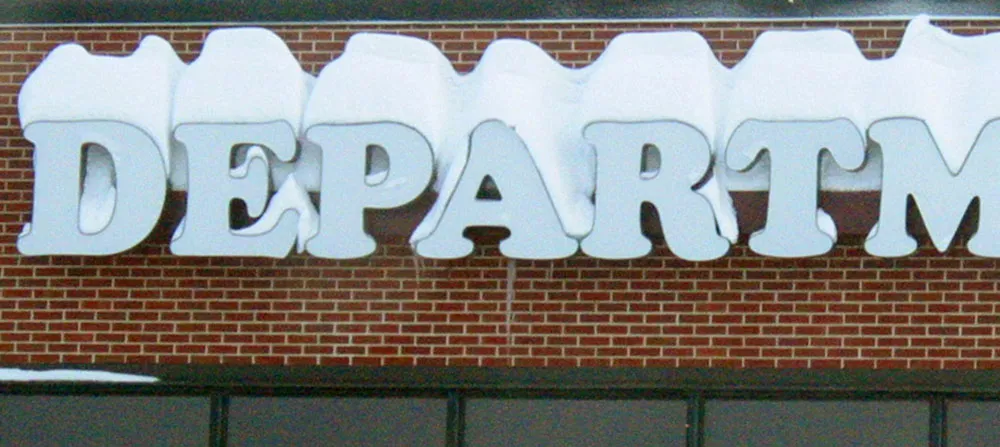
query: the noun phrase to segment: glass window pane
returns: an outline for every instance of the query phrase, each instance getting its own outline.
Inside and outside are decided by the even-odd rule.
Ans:
[[[209,439],[210,401],[205,398],[118,396],[107,397],[86,396],[0,396],[0,446],[101,446],[205,446]]]
[[[682,401],[610,400],[482,399],[471,399],[467,402],[465,419],[466,423],[465,438],[468,446],[510,446],[515,445],[536,446],[683,446],[685,441],[686,403]]]
[[[705,425],[706,446],[793,446],[858,445],[899,446],[904,447],[927,444],[929,437],[929,404],[921,401],[772,401],[711,400],[706,402]]]
[[[981,446],[996,445],[1000,437],[1000,402],[953,401],[948,403],[947,414],[947,433],[948,445],[952,447]]]
[[[445,399],[362,398],[256,398],[231,398],[229,426],[229,441],[232,446],[427,446],[444,445],[446,433],[447,403]]]

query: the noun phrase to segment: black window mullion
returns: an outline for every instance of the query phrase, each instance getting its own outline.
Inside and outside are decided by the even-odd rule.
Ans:
[[[932,447],[947,447],[947,401],[942,395],[933,395],[930,400],[930,416],[929,445]]]
[[[210,411],[209,444],[212,447],[226,447],[228,444],[228,424],[230,399],[228,395],[220,394],[216,394],[211,397]]]
[[[447,438],[446,442],[447,447],[464,447],[465,417],[465,398],[459,390],[453,390],[448,393],[446,433]]]
[[[704,395],[700,392],[695,392],[689,396],[687,404],[687,412],[686,431],[687,447],[702,447],[704,444],[704,425],[705,403]]]

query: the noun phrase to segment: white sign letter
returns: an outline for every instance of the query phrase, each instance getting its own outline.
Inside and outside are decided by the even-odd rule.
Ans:
[[[827,121],[789,121],[785,122],[746,120],[734,131],[727,146],[727,166],[738,171],[749,169],[762,151],[766,151],[770,159],[770,181],[766,227],[751,236],[749,243],[752,250],[765,255],[783,257],[803,257],[823,254],[830,250],[837,237],[836,228],[830,216],[818,207],[819,175],[819,159],[822,151],[829,151],[836,163],[848,170],[858,169],[865,160],[864,139],[852,122],[843,118]]]
[[[396,123],[376,123],[351,125],[314,125],[307,132],[307,139],[321,146],[322,152],[320,223],[319,236],[308,243],[308,251],[317,256],[332,258],[354,258],[369,255],[376,249],[376,243],[364,230],[364,209],[369,208],[390,208],[406,204],[415,198],[427,188],[433,172],[433,155],[427,140],[415,129]],[[380,156],[375,149],[384,151],[389,164],[366,174],[368,165],[374,165],[376,160],[368,160],[371,155]]]
[[[976,197],[980,199],[979,228],[968,244],[969,251],[980,256],[1000,257],[1000,192],[995,171],[1000,165],[1000,121],[991,121],[982,130],[958,173],[951,174],[928,128],[922,120],[911,118],[895,118],[875,122],[869,129],[869,137],[881,146],[883,161],[883,178],[879,221],[869,235],[864,248],[873,255],[890,257],[911,254],[918,244],[906,231],[907,198],[912,196],[934,245],[941,252],[947,250],[970,203]]]
[[[35,184],[32,223],[27,225],[17,241],[18,250],[27,255],[106,255],[125,251],[142,241],[157,223],[165,200],[167,178],[159,149],[148,134],[129,124],[111,121],[79,121],[75,122],[36,122],[27,126],[24,136],[35,144]],[[85,155],[88,160],[85,169],[81,169]]]
[[[414,236],[415,249],[419,255],[434,258],[456,258],[466,256],[473,251],[474,245],[462,236],[463,231],[470,226],[499,226],[509,228],[511,235],[499,244],[500,251],[507,257],[531,259],[551,259],[568,257],[577,251],[578,242],[565,234],[540,175],[527,148],[515,131],[499,121],[491,120],[478,125],[471,135],[468,157],[456,185],[449,194],[446,185],[431,211],[417,230],[418,235],[427,224],[433,228],[425,238]],[[477,192],[487,177],[493,178],[501,196],[500,200],[476,199]]]
[[[284,194],[279,190],[278,197],[299,196],[297,201],[286,200],[268,207],[269,189],[269,167],[265,150],[269,150],[280,160],[291,161],[296,153],[296,139],[291,127],[286,122],[277,121],[263,124],[181,124],[175,131],[175,137],[186,149],[188,164],[188,193],[187,212],[171,243],[171,251],[177,254],[211,256],[219,255],[284,257],[298,238],[306,239],[308,230],[298,231],[299,220],[303,215],[316,214],[310,203],[303,203],[301,188],[295,184],[294,176],[290,177],[281,188],[286,191],[299,191],[299,194]],[[251,217],[262,216],[253,226],[234,231],[230,225],[230,202],[235,199],[243,200]],[[242,165],[232,168],[231,163],[234,149],[239,146],[251,146]]]
[[[721,257],[728,251],[729,242],[718,234],[714,215],[709,200],[692,189],[705,175],[710,166],[711,154],[707,140],[698,130],[684,123],[674,121],[631,123],[597,122],[586,127],[584,135],[597,149],[596,215],[593,230],[582,242],[581,247],[588,255],[610,259],[636,258],[648,254],[653,245],[641,232],[641,204],[647,201],[657,208],[667,245],[679,257],[690,260],[706,260]],[[658,172],[641,173],[643,155],[646,148],[659,150],[661,160]]]

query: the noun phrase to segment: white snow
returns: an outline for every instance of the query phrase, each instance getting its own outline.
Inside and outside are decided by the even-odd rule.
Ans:
[[[235,235],[252,236],[264,234],[273,230],[287,211],[297,212],[297,252],[304,252],[306,242],[319,232],[319,215],[307,192],[298,180],[296,173],[286,171],[276,192],[265,201],[246,201],[247,213],[252,217],[259,218],[252,226],[232,231]],[[230,177],[241,178],[248,176],[254,163],[263,165],[266,169],[274,163],[274,157],[269,157],[264,148],[258,145],[245,145],[237,150],[235,155],[236,167],[230,170]],[[183,234],[184,220],[181,221],[179,234]],[[285,168],[294,166],[290,163],[284,163]]]
[[[85,149],[85,172],[80,199],[79,227],[83,233],[94,234],[104,229],[110,222],[115,210],[116,198],[115,172],[112,157],[106,149],[95,145],[91,145]]]
[[[272,188],[276,190],[293,172],[297,183],[308,191],[319,192],[321,183],[321,148],[307,140],[300,140],[299,152],[297,158],[291,163],[274,160],[270,160],[270,164]]]
[[[23,128],[37,121],[63,121],[108,120],[132,124],[148,133],[162,153],[165,172],[170,170],[171,126],[170,118],[176,84],[185,67],[169,43],[158,36],[148,36],[143,39],[134,53],[124,57],[91,55],[82,46],[75,44],[64,44],[53,50],[36,70],[25,80],[18,99],[19,117]]]
[[[283,40],[271,31],[261,28],[234,28],[214,31],[208,35],[200,55],[181,76],[174,99],[173,126],[188,123],[264,123],[283,120],[292,127],[296,134],[300,134],[301,118],[314,78],[303,70]]]
[[[317,124],[350,124],[384,122],[398,122],[412,127],[422,133],[434,147],[439,145],[441,132],[448,124],[456,74],[447,58],[430,42],[410,37],[362,33],[351,36],[342,55],[327,65],[321,72],[303,115],[303,130]]]
[[[870,62],[866,60],[850,34],[839,30],[813,30],[809,31],[768,31],[759,36],[743,60],[730,71],[732,88],[726,98],[724,116],[720,133],[727,142],[739,125],[750,119],[765,121],[821,121],[847,117],[862,133],[868,127],[865,113],[867,100],[864,96],[867,90]],[[741,173],[726,169],[725,183],[728,190],[767,190],[769,183],[770,162],[764,157],[747,172]],[[716,146],[721,161],[725,154],[725,142]],[[825,160],[825,171],[831,171],[830,160]]]
[[[472,74],[453,76],[430,46],[391,36],[363,36],[361,41],[378,43],[348,49],[343,58],[362,60],[353,50],[385,53],[419,47],[418,57],[391,56],[408,61],[417,59],[432,67],[397,85],[424,85],[426,89],[381,89],[383,101],[435,116],[412,120],[430,139],[437,161],[436,189],[446,192],[453,187],[466,153],[469,130],[486,119],[499,119],[515,128],[527,145],[543,176],[566,232],[577,237],[586,234],[592,213],[589,197],[594,185],[592,152],[578,139],[582,127],[597,120],[643,121],[676,119],[692,125],[704,133],[715,151],[713,175],[699,191],[713,204],[721,233],[732,240],[736,237],[736,223],[728,191],[765,190],[769,187],[769,160],[764,156],[751,171],[740,173],[724,168],[724,148],[735,127],[747,120],[849,120],[863,133],[873,121],[900,116],[923,117],[929,124],[950,169],[956,173],[983,124],[999,116],[1000,90],[990,85],[1000,71],[999,35],[977,37],[957,37],[931,25],[924,15],[910,23],[898,54],[885,61],[867,61],[850,34],[836,30],[763,32],[742,62],[731,70],[721,66],[700,34],[688,32],[627,34],[617,37],[597,61],[582,70],[562,68],[539,48],[525,41],[494,41]],[[821,187],[825,190],[874,190],[881,186],[881,156],[870,150],[865,164],[857,173],[840,169],[827,154],[820,159]],[[336,112],[338,122],[376,121],[370,109],[352,119],[349,106]],[[447,105],[434,107],[433,95],[416,97],[428,91],[453,95]],[[832,223],[822,211],[817,215],[824,232],[833,232]],[[380,96],[371,91],[363,93],[362,104]],[[387,117],[407,123],[402,115]],[[441,211],[434,208],[428,221]]]
[[[574,81],[578,74],[559,65],[537,46],[524,41],[504,40],[495,42],[488,48],[476,69],[468,75],[458,75],[440,51],[429,42],[402,36],[358,34],[349,41],[342,56],[323,69],[305,113],[304,127],[319,124],[356,124],[385,121],[402,123],[413,127],[425,136],[435,153],[436,174],[435,189],[446,197],[455,186],[468,150],[469,135],[476,126],[487,120],[498,119],[515,128],[529,148],[550,193],[564,229],[573,236],[584,236],[592,223],[593,151],[582,139],[582,130],[573,126],[573,117],[581,86]],[[435,222],[441,210],[431,210],[428,221]],[[417,240],[427,227],[422,226],[414,236]]]
[[[722,101],[728,90],[727,70],[714,55],[704,38],[694,32],[622,34],[615,38],[597,61],[586,69],[589,75],[575,126],[581,128],[595,121],[630,121],[675,120],[689,124],[700,131],[713,148],[720,143],[718,124],[722,110]],[[738,236],[738,227],[731,199],[720,181],[724,168],[712,168],[711,177],[698,191],[712,206],[721,235],[735,243]],[[646,160],[650,166],[657,160]]]
[[[727,86],[727,69],[718,61],[705,39],[695,32],[675,32],[622,34],[612,40],[602,55],[586,69],[590,73],[581,103],[577,126],[597,121],[646,121],[654,119],[672,119],[684,122],[698,129],[714,145],[722,102]]]
[[[209,34],[199,57],[193,61],[178,82],[174,103],[172,122],[174,127],[186,123],[264,123],[282,121],[289,124],[297,137],[302,134],[302,115],[315,80],[313,76],[303,71],[297,60],[281,38],[269,30],[261,28],[233,28],[213,31]],[[186,189],[186,169],[179,165],[177,171],[170,176],[174,189]]]
[[[342,55],[327,65],[319,75],[303,115],[303,130],[318,124],[363,124],[381,122],[396,122],[412,127],[421,133],[434,149],[441,146],[442,133],[448,123],[458,75],[446,57],[431,42],[404,36],[358,33],[350,38]],[[319,191],[318,149],[304,151],[303,157],[315,157],[316,164],[304,163],[296,164],[294,171],[304,187],[312,191]],[[377,152],[372,161],[373,168],[367,183],[376,184],[387,175],[389,161],[382,158],[385,153]]]
[[[1000,40],[1000,33],[965,37],[951,34],[931,24],[928,16],[920,16],[910,22],[897,53],[889,59],[871,63],[875,68],[868,93],[871,121],[895,116],[918,117],[926,122],[950,170],[955,174],[959,171],[981,130],[987,122],[1000,117]]]
[[[289,211],[295,211],[298,215],[297,250],[300,254],[305,251],[305,243],[319,232],[319,215],[305,190],[297,181],[294,173],[287,176],[279,189],[270,199],[268,207],[258,221],[249,227],[238,230],[234,230],[234,234],[248,236],[263,234],[276,227],[283,214]]]
[[[40,371],[41,370],[28,370],[12,368],[0,368],[0,382],[50,381],[95,382],[140,383],[152,383],[160,380],[149,376],[115,373],[102,371],[61,369]]]
[[[594,207],[590,199],[594,189],[595,157],[593,149],[582,138],[582,127],[576,125],[575,117],[584,88],[584,72],[568,69],[560,65],[538,46],[522,40],[497,40],[488,47],[476,68],[462,79],[462,103],[450,121],[452,123],[441,151],[451,155],[455,163],[464,163],[471,131],[482,122],[495,118],[514,128],[528,149],[538,169],[565,232],[572,237],[584,237],[592,227]]]
[[[957,36],[931,24],[928,16],[922,15],[910,21],[896,55],[886,59],[870,61],[863,58],[854,41],[847,33],[835,30],[766,32],[759,37],[744,60],[733,69],[733,93],[726,106],[729,115],[726,133],[745,119],[850,119],[863,133],[874,121],[898,117],[916,117],[926,122],[950,171],[957,174],[985,123],[1000,117],[1000,51],[1000,33],[978,36]],[[833,191],[876,190],[881,188],[881,154],[869,150],[865,167],[854,173],[842,171],[827,156],[821,160],[822,188]],[[767,186],[767,159],[745,174],[728,176],[728,190],[765,190]]]

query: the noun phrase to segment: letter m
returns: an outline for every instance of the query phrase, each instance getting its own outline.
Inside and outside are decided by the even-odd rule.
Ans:
[[[922,120],[911,118],[893,118],[875,122],[869,129],[869,138],[880,145],[883,158],[882,190],[879,221],[869,234],[864,248],[871,254],[885,257],[903,256],[913,252],[917,246],[917,241],[906,232],[908,198],[912,197],[921,215],[934,246],[941,252],[947,250],[971,202],[978,197],[980,206],[978,230],[969,241],[968,248],[974,254],[989,257],[1000,257],[1000,191],[997,187],[997,170],[1000,166],[1000,121],[991,121],[983,128],[957,173],[952,173],[927,126]]]

